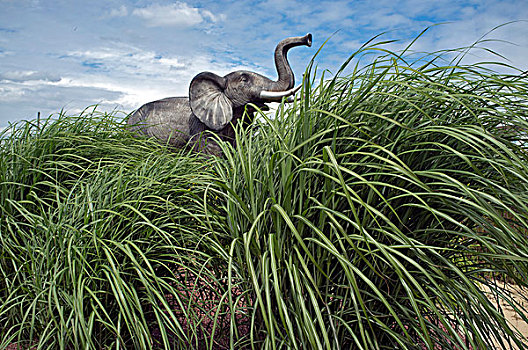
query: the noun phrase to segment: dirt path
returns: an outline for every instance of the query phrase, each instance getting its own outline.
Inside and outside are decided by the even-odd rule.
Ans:
[[[514,309],[515,308],[501,299],[499,302],[506,318],[512,327],[516,329],[524,336],[525,340],[525,345],[522,349],[516,346],[503,348],[503,347],[497,344],[496,350],[521,350],[528,349],[528,325],[517,313]],[[513,298],[516,302],[520,304],[519,306],[528,311],[528,289],[522,289],[516,285],[506,284],[502,284],[501,287],[505,287],[508,292],[510,292]],[[489,289],[485,288],[483,290],[487,291]],[[528,312],[526,315],[528,316]]]

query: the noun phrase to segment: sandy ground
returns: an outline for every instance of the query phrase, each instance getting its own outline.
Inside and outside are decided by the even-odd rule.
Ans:
[[[495,349],[498,350],[523,350],[528,349],[528,325],[517,313],[512,306],[505,302],[501,300],[500,304],[503,310],[505,317],[513,328],[517,329],[525,338],[525,346],[521,348],[516,346],[504,348],[498,344]],[[511,294],[514,300],[522,306],[526,310],[528,310],[528,289],[522,289],[514,285],[502,284],[501,287],[505,287]],[[483,290],[486,291],[485,287]],[[528,313],[525,315],[528,316]]]

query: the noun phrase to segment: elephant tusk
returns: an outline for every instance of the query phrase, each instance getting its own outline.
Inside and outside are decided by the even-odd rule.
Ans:
[[[260,99],[270,101],[281,101],[283,97],[287,97],[290,96],[290,97],[296,93],[301,88],[302,84],[301,84],[296,87],[285,91],[267,91],[265,90],[261,91],[260,95]]]
[[[291,89],[292,91],[292,95],[294,94],[301,89],[302,85],[303,84],[300,84],[296,87]]]
[[[288,96],[286,100],[285,101],[285,102],[290,103],[294,103],[297,98],[298,97],[291,95],[293,96]]]

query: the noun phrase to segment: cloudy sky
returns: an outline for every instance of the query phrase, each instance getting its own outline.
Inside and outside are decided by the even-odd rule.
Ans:
[[[275,78],[273,51],[277,43],[285,37],[313,33],[314,43],[313,48],[299,47],[290,51],[289,58],[296,76],[300,77],[310,59],[324,41],[332,36],[317,60],[319,69],[334,70],[369,38],[386,31],[384,38],[401,40],[391,48],[400,48],[431,24],[450,22],[432,28],[415,45],[415,50],[433,51],[469,45],[495,27],[510,21],[519,21],[498,29],[489,35],[489,39],[505,40],[509,42],[489,42],[485,45],[510,58],[510,63],[526,71],[528,66],[528,0],[366,0],[344,1],[308,0],[187,0],[183,1],[103,0],[0,0],[0,129],[15,120],[35,118],[38,110],[45,116],[64,109],[72,115],[90,105],[99,104],[101,110],[119,110],[130,112],[144,103],[165,97],[186,95],[190,79],[201,71],[211,71],[222,75],[234,70],[247,69]],[[467,60],[488,59],[486,51],[478,51]]]

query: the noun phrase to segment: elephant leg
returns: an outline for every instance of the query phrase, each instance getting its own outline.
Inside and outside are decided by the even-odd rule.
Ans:
[[[222,151],[216,140],[211,137],[206,136],[203,132],[192,136],[189,141],[189,145],[192,147],[193,151],[202,153],[208,155],[222,156]]]

